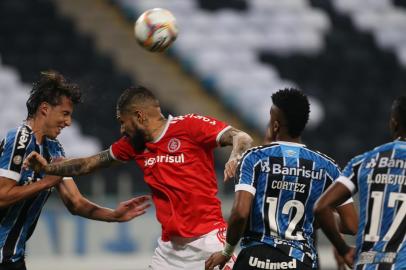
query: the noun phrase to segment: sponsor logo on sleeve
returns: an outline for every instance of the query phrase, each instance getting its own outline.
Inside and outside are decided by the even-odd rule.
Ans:
[[[27,129],[26,128],[22,128],[21,131],[20,135],[19,133],[19,138],[18,142],[17,149],[25,149],[26,145],[26,144],[28,141],[29,137],[29,133]]]

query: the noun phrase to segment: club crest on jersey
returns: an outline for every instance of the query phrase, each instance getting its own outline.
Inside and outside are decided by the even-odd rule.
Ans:
[[[168,146],[168,151],[172,153],[177,151],[180,148],[181,144],[180,140],[176,138],[173,138],[169,141]]]
[[[22,156],[20,155],[16,155],[15,157],[14,155],[13,162],[14,164],[19,165],[22,163]]]
[[[375,158],[373,158],[370,160],[371,161],[366,164],[366,168],[374,168],[376,165],[377,164]]]

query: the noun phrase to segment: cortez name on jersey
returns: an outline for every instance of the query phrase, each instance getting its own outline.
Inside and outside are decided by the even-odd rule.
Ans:
[[[305,145],[287,142],[276,142],[269,145],[253,148],[245,153],[240,163],[237,173],[236,191],[242,190],[249,192],[254,195],[250,216],[242,242],[242,246],[246,247],[263,243],[273,246],[288,255],[312,267],[316,267],[317,261],[317,254],[313,239],[315,231],[313,224],[314,220],[313,209],[315,202],[326,189],[339,175],[340,171],[334,161],[321,153],[308,149]]]
[[[152,191],[152,197],[156,208],[158,221],[162,224],[162,239],[167,242],[172,236],[189,237],[194,237],[203,235],[215,229],[224,227],[225,223],[222,216],[220,200],[216,197],[218,191],[214,168],[213,150],[218,144],[221,136],[230,126],[213,118],[191,114],[183,116],[169,117],[163,132],[155,141],[147,143],[145,151],[141,153],[136,152],[131,143],[130,138],[124,137],[113,144],[110,149],[114,158],[121,161],[135,160],[144,172],[144,179]]]

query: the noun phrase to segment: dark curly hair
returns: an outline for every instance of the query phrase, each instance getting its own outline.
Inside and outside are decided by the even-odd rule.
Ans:
[[[39,81],[34,82],[32,90],[30,91],[30,95],[26,103],[28,114],[27,118],[33,117],[42,102],[46,102],[53,106],[59,105],[61,102],[61,97],[64,96],[68,98],[75,104],[82,102],[82,95],[78,85],[72,83],[68,83],[63,76],[59,73],[55,71],[44,71],[46,72],[41,72]]]
[[[280,90],[276,92],[272,95],[272,103],[276,106],[282,111],[287,122],[287,126],[288,132],[291,137],[296,138],[300,136],[306,125],[309,119],[310,109],[310,104],[307,96],[303,94],[303,92],[294,88],[285,88],[287,89]]]
[[[118,112],[124,112],[128,111],[131,105],[136,104],[136,105],[143,104],[150,102],[158,103],[158,101],[154,94],[148,89],[146,87],[140,86],[134,86],[126,89],[124,91],[120,96],[117,102],[116,108]]]

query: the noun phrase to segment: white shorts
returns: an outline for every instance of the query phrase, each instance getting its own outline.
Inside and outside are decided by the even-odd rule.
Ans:
[[[185,238],[178,239],[165,242],[158,238],[158,245],[153,255],[151,264],[149,265],[149,269],[156,270],[178,270],[182,269],[195,270],[203,270],[205,265],[205,261],[214,252],[222,250],[225,242],[225,229],[216,229],[205,235],[191,239]],[[231,270],[237,257],[234,255],[223,269],[227,270]]]

